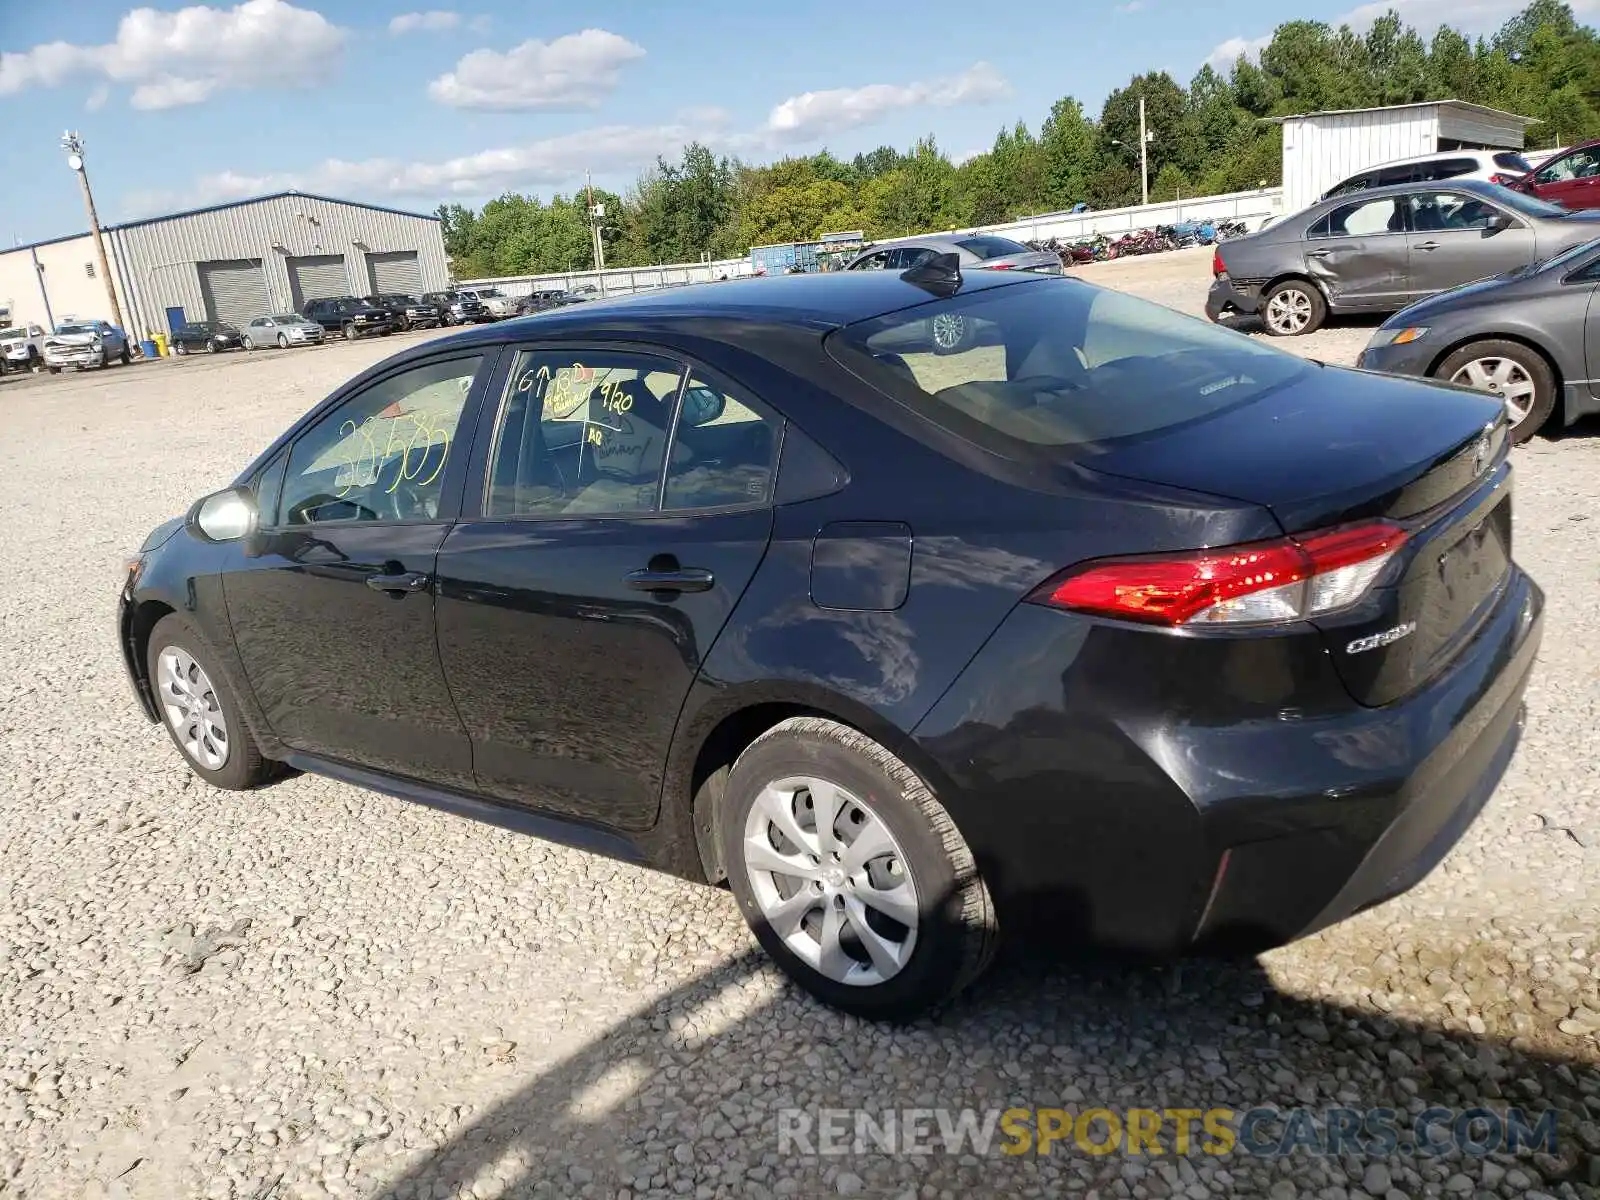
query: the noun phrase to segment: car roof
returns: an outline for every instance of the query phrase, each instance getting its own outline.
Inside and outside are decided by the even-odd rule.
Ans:
[[[616,298],[596,298],[577,305],[469,330],[443,340],[459,345],[465,342],[496,342],[531,336],[546,337],[613,329],[690,325],[722,317],[750,323],[793,326],[801,325],[824,331],[936,300],[936,294],[902,279],[899,272],[826,272],[740,279],[727,287],[720,281],[652,291]],[[1012,273],[973,268],[962,273],[961,295],[991,288],[1043,281],[1050,277],[1024,278]]]

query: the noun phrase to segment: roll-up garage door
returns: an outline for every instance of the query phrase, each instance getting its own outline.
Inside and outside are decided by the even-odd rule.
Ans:
[[[345,296],[349,294],[344,257],[340,255],[289,256],[287,264],[293,302],[297,309],[314,299]]]
[[[261,260],[226,260],[197,263],[201,291],[207,318],[241,327],[256,317],[271,313],[270,301]]]
[[[416,295],[422,292],[420,270],[417,251],[372,252],[367,257],[372,294],[379,295],[395,294]]]

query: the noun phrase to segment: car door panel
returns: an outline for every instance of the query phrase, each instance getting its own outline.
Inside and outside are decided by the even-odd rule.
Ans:
[[[1473,194],[1442,189],[1420,190],[1408,196],[1412,298],[1420,298],[1498,274],[1529,263],[1536,257],[1536,233],[1525,221]],[[1509,219],[1508,228],[1492,229],[1488,223],[1495,217]]]
[[[436,651],[434,579],[437,553],[458,507],[478,396],[493,354],[467,350],[407,364],[364,385],[312,421],[289,448],[280,501],[264,496],[260,530],[246,539],[243,560],[223,581],[234,637],[249,682],[274,734],[295,750],[395,775],[456,788],[473,787],[471,744],[451,698]]]
[[[478,787],[498,799],[623,829],[646,829],[655,822],[666,755],[680,708],[707,653],[764,556],[771,529],[771,509],[710,517],[461,522],[451,531],[439,556],[438,646],[451,689],[473,742]],[[629,578],[651,568],[706,572],[712,582],[704,591],[651,593]]]
[[[698,427],[696,449],[661,432],[673,428],[684,378],[679,361],[657,353],[529,348],[507,370],[497,414],[485,410],[480,442],[493,450],[475,460],[467,505],[478,510],[453,527],[439,555],[438,646],[446,677],[473,744],[478,790],[505,802],[622,829],[645,829],[657,820],[664,767],[679,712],[703,662],[765,555],[771,532],[770,482],[780,421],[760,462],[761,487],[751,487],[730,461],[749,449],[739,433]],[[709,471],[725,488],[683,496],[679,512],[661,512],[660,495]]]
[[[1320,284],[1332,308],[1339,311],[1384,310],[1401,308],[1406,286],[1409,253],[1399,211],[1393,199],[1356,200],[1335,209],[1313,227],[1304,244],[1306,272]]]

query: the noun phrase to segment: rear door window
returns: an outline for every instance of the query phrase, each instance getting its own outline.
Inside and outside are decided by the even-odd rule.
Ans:
[[[1425,164],[1403,164],[1397,166],[1385,168],[1377,172],[1375,186],[1387,186],[1414,182],[1427,178]]]
[[[959,240],[954,244],[982,260],[1028,253],[1027,247],[1015,241],[994,235],[978,235]]]
[[[898,404],[959,437],[1009,457],[1079,457],[1098,444],[1178,426],[1249,401],[1308,370],[1304,360],[1144,300],[1075,281],[1045,279],[942,299],[837,330],[824,342],[832,356]]]
[[[1416,177],[1418,182],[1427,182],[1454,178],[1474,172],[1479,166],[1474,158],[1453,158],[1444,160],[1437,160],[1424,165],[1424,171]]]
[[[1391,197],[1357,201],[1336,208],[1308,231],[1308,236],[1315,238],[1361,237],[1404,232],[1404,216],[1399,199]]]

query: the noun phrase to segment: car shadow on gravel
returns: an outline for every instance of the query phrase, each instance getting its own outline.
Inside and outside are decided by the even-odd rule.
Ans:
[[[1102,1196],[1318,1195],[1392,1200],[1426,1194],[1600,1196],[1600,1070],[1590,1044],[1549,1031],[1510,1039],[1468,1033],[1466,1016],[1451,1028],[1390,1018],[1377,1003],[1348,1007],[1279,992],[1258,960],[1196,960],[1153,966],[1027,950],[1009,954],[975,986],[931,1018],[892,1027],[840,1015],[791,986],[755,951],[723,965],[623,1020],[501,1102],[411,1145],[411,1167],[371,1194],[380,1197],[693,1195],[699,1198],[846,1195],[921,1197],[1051,1195],[1099,1187]],[[939,1119],[923,1119],[925,1153],[886,1152],[875,1136],[886,1113],[943,1109],[952,1121],[1013,1108],[1062,1108],[1077,1114],[1098,1106],[1126,1116],[1129,1109],[1309,1109],[1298,1150],[1272,1157],[1249,1153],[1205,1154],[1198,1123],[1189,1153],[1175,1156],[1174,1126],[1163,1124],[1158,1141],[1165,1152],[1089,1154],[1066,1139],[1048,1153],[1006,1153],[999,1128],[987,1152],[941,1143]],[[1409,1147],[1417,1113],[1449,1110],[1433,1127],[1448,1133],[1453,1116],[1474,1108],[1525,1111],[1530,1126],[1553,1110],[1555,1142],[1533,1152],[1419,1154]],[[1401,1148],[1370,1144],[1332,1156],[1324,1151],[1329,1109],[1392,1109]],[[858,1117],[848,1113],[830,1154],[821,1136],[826,1108],[868,1114],[867,1141],[851,1145]],[[1466,1005],[1460,986],[1415,966],[1414,993]],[[1296,1127],[1286,1114],[1257,1124],[1249,1141],[1269,1147]]]

